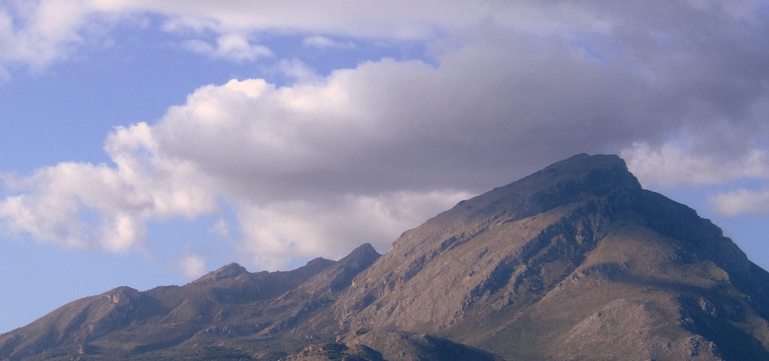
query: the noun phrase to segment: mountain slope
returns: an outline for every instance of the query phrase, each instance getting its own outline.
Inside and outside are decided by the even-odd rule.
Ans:
[[[310,303],[319,301],[315,297],[293,298],[289,296],[291,291],[300,292],[311,286],[331,290],[350,279],[380,256],[369,244],[358,248],[342,260],[336,262],[319,258],[298,269],[287,272],[269,272],[250,273],[237,264],[229,264],[182,287],[173,286],[159,287],[143,292],[124,287],[67,304],[27,326],[0,336],[0,359],[18,360],[31,358],[44,359],[61,357],[68,359],[70,355],[98,359],[100,355],[109,358],[133,357],[140,354],[152,358],[153,351],[187,347],[186,343],[194,343],[201,340],[259,333],[271,333],[291,322]],[[223,350],[226,355],[234,350]]]
[[[709,221],[699,218],[693,210],[650,191],[643,190],[618,157],[579,155],[551,166],[517,182],[463,202],[400,237],[385,256],[359,276],[335,310],[351,329],[379,329],[434,333],[514,359],[615,359],[622,355],[626,359],[768,359],[766,272],[749,262],[743,253]]]
[[[0,336],[0,359],[117,359],[154,360],[166,359],[299,360],[629,360],[768,360],[769,352],[769,273],[753,264],[720,229],[688,207],[643,189],[619,157],[576,155],[522,179],[460,203],[402,235],[382,257],[369,245],[362,246],[338,262],[318,259],[295,271],[250,273],[237,264],[228,265],[184,286],[160,287],[142,292],[125,287],[68,304],[24,328]]]

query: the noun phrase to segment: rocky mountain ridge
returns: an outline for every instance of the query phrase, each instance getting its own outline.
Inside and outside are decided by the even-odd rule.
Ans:
[[[339,261],[317,259],[294,271],[250,273],[238,264],[229,264],[186,285],[161,287],[142,292],[124,287],[71,303],[24,327],[0,336],[0,360],[45,359],[129,359],[133,360],[188,359],[277,360],[611,360],[769,360],[769,273],[749,261],[743,252],[712,223],[699,217],[694,210],[642,188],[618,156],[581,154],[552,165],[525,178],[460,203],[399,237],[386,255],[380,255],[369,245],[363,245]]]

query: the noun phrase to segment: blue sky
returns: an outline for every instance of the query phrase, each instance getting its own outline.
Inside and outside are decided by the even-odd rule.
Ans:
[[[678,0],[611,3],[464,0],[443,4],[426,1],[240,2],[107,0],[0,0],[0,273],[0,333],[24,325],[67,302],[125,284],[141,290],[164,284],[182,284],[234,260],[252,271],[294,268],[317,256],[337,259],[365,241],[384,253],[398,235],[461,200],[510,182],[575,153],[619,153],[645,186],[687,204],[724,229],[755,263],[769,269],[769,220],[769,3],[763,1]]]

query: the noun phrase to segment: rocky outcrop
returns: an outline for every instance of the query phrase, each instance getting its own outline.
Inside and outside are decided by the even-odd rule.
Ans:
[[[354,361],[385,361],[381,354],[367,346],[363,345],[359,345],[349,348],[344,344],[338,343],[327,343],[329,344],[313,345],[307,346],[299,353],[293,356],[282,358],[281,361],[329,361],[333,360]]]

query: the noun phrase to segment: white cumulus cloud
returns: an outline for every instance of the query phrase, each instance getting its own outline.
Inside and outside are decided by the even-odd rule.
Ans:
[[[148,124],[141,123],[127,128],[119,127],[108,137],[105,147],[115,166],[68,162],[40,169],[25,177],[5,175],[5,183],[11,192],[18,193],[0,201],[0,224],[6,234],[28,234],[36,239],[81,249],[102,249],[114,252],[121,252],[142,246],[146,235],[146,220],[154,218],[162,219],[177,216],[192,217],[215,210],[216,206],[212,189],[192,163],[159,157]]]

